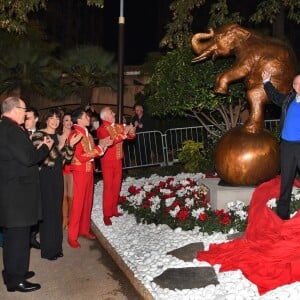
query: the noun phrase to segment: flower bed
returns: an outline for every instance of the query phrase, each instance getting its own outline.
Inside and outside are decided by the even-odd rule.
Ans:
[[[181,179],[177,177],[168,177],[158,181],[156,177],[145,180],[144,185],[140,186],[130,185],[126,195],[121,196],[121,207],[130,214],[134,214],[138,223],[155,224],[166,224],[173,229],[179,227],[185,230],[191,230],[198,226],[200,231],[210,234],[214,232],[220,232],[225,233],[237,231],[244,231],[247,224],[247,213],[248,207],[241,201],[232,202],[228,203],[228,210],[213,210],[207,197],[208,189],[200,180],[196,180],[189,177]]]
[[[249,206],[247,206],[241,201],[229,202],[227,210],[213,210],[207,197],[208,189],[205,185],[201,183],[201,179],[206,177],[203,173],[195,179],[191,178],[193,174],[188,175],[181,174],[181,176],[161,178],[161,177],[153,176],[145,180],[144,184],[140,186],[130,185],[127,190],[127,193],[122,195],[120,200],[122,209],[135,216],[137,222],[148,224],[166,224],[173,229],[180,227],[184,230],[190,230],[198,227],[200,231],[210,234],[217,232],[228,233],[245,231],[247,225],[248,211]],[[292,194],[291,201],[291,218],[300,208],[300,194],[299,192]],[[270,199],[267,205],[276,211],[276,199]]]

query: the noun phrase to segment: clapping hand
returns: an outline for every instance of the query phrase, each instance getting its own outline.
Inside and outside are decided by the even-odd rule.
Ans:
[[[126,135],[129,134],[133,135],[134,133],[135,135],[136,127],[134,127],[131,123],[130,125],[127,125],[124,127],[124,131]]]
[[[68,137],[69,136],[63,133],[62,135],[58,135],[58,142],[59,140],[58,148],[61,149],[63,148],[67,140]]]
[[[38,145],[37,148],[38,150],[44,143],[48,148],[50,151],[54,143],[54,140],[52,139],[48,136],[44,136],[44,138],[43,142]]]
[[[136,121],[134,123],[135,128],[136,127],[143,128],[143,123]]]
[[[130,134],[128,135],[135,135],[136,131],[136,127],[132,126],[132,128],[130,129],[128,133]]]
[[[107,137],[99,140],[99,144],[98,145],[103,149],[108,147],[112,145],[113,143],[113,139],[110,138],[110,136]]]
[[[76,133],[72,135],[70,139],[70,142],[69,143],[71,147],[75,147],[73,146],[76,145],[82,138],[82,134],[80,133]]]

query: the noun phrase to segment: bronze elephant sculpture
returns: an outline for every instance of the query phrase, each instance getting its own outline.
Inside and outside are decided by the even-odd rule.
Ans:
[[[218,57],[236,56],[235,64],[229,69],[217,76],[216,80],[215,91],[219,93],[226,94],[229,86],[232,82],[244,79],[247,91],[247,96],[250,106],[250,115],[245,124],[245,131],[254,133],[263,130],[263,119],[264,105],[269,101],[264,90],[261,75],[264,70],[268,71],[272,73],[272,82],[277,89],[283,93],[288,92],[292,86],[292,81],[295,74],[296,61],[295,56],[292,50],[288,45],[281,41],[258,33],[233,23],[229,23],[215,30],[211,28],[208,33],[197,33],[192,38],[192,46],[193,50],[198,56],[191,61],[198,62],[210,58],[214,59]]]
[[[216,77],[215,92],[227,94],[230,83],[244,79],[247,92],[247,96],[250,106],[250,114],[244,125],[229,130],[218,143],[215,149],[215,168],[221,179],[230,184],[237,185],[255,185],[269,179],[278,174],[279,166],[279,149],[277,140],[271,133],[264,129],[264,105],[269,101],[264,89],[261,75],[263,71],[269,71],[272,75],[272,83],[281,93],[286,93],[291,89],[293,78],[295,74],[296,61],[295,56],[291,48],[283,42],[263,35],[231,23],[214,30],[210,29],[208,33],[196,33],[192,39],[192,47],[197,56],[192,62],[202,61],[209,58],[235,56],[235,62],[231,68],[220,74]]]

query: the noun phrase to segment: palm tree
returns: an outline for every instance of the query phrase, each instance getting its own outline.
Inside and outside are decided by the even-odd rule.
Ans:
[[[61,80],[61,84],[69,89],[70,92],[80,97],[82,106],[86,106],[89,102],[91,98],[93,88],[107,86],[114,88],[116,87],[117,76],[117,65],[114,59],[114,55],[97,46],[80,46],[66,52],[61,61],[63,74]]]
[[[0,93],[12,93],[17,91],[23,99],[25,99],[30,105],[30,100],[36,94],[52,97],[57,90],[54,86],[56,80],[58,82],[61,72],[54,66],[57,65],[54,58],[44,49],[29,41],[20,41],[13,47],[6,48],[2,47],[0,49]]]

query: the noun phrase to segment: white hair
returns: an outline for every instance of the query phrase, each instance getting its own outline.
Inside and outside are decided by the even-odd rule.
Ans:
[[[101,120],[105,120],[106,116],[106,112],[111,109],[109,108],[111,107],[105,107],[103,108],[102,108],[100,112],[100,116]]]
[[[4,113],[10,112],[13,108],[19,106],[20,104],[20,99],[17,97],[9,97],[4,100],[3,101],[1,105],[1,112]]]

